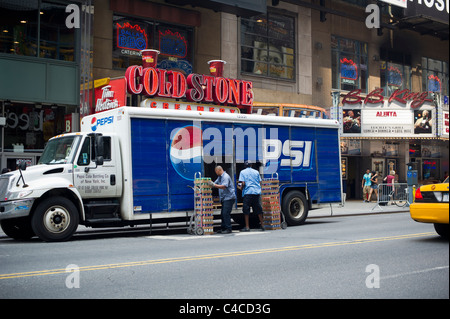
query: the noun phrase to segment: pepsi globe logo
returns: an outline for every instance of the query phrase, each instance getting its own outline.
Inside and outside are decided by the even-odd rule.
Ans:
[[[92,131],[96,131],[97,129],[97,121],[96,117],[93,117],[91,121],[91,127]]]
[[[95,117],[92,118],[91,123],[91,127],[92,131],[96,131],[98,127],[98,126],[109,125],[107,124],[112,124],[114,120],[114,116],[110,116],[104,118],[98,119]]]
[[[171,140],[170,153],[170,159],[173,167],[180,176],[187,180],[193,181],[196,172],[201,172],[202,168],[202,132],[200,128],[195,126],[187,126],[181,128],[174,133]]]

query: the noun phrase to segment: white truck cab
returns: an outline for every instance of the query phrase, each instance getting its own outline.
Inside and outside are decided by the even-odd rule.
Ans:
[[[46,241],[59,241],[69,239],[75,231],[81,219],[86,224],[91,220],[118,219],[119,198],[122,191],[122,176],[119,149],[115,147],[117,154],[111,154],[111,141],[118,143],[113,136],[103,138],[102,134],[94,133],[71,133],[54,137],[50,139],[37,165],[28,167],[22,164],[18,170],[0,176],[0,217],[2,228],[8,236],[18,239],[27,239],[35,235]]]

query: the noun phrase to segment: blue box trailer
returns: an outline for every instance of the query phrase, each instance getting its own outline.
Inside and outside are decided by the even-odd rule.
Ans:
[[[221,165],[236,182],[242,169],[244,161],[251,161],[265,178],[278,176],[280,183],[280,194],[282,210],[289,225],[297,225],[303,223],[307,216],[309,209],[331,204],[342,204],[342,190],[338,125],[335,121],[319,119],[297,119],[241,114],[211,114],[198,112],[166,111],[164,117],[130,117],[131,149],[131,162],[133,185],[133,205],[136,214],[154,214],[160,212],[184,212],[193,210],[193,191],[186,186],[192,185],[196,171],[215,180],[214,166]],[[234,214],[239,212],[240,193],[233,216],[236,221],[241,219]]]

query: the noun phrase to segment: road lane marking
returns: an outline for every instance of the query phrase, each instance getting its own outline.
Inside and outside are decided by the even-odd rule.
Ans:
[[[410,275],[414,275],[429,272],[439,270],[449,269],[449,268],[448,264],[447,266],[436,267],[425,269],[414,271],[402,273],[386,276],[380,278],[380,280],[397,278]]]
[[[144,238],[152,239],[165,240],[174,240],[179,241],[203,239],[217,238],[232,237],[237,236],[258,235],[264,234],[268,234],[271,233],[267,231],[251,232],[233,232],[229,234],[219,235],[220,234],[209,235],[199,236],[185,235],[171,236],[161,235],[157,235],[145,236]]]
[[[282,252],[295,251],[309,249],[329,247],[334,247],[348,245],[356,245],[361,244],[396,240],[416,238],[431,236],[436,236],[435,232],[427,232],[425,233],[409,234],[385,237],[371,238],[346,241],[312,244],[308,244],[296,246],[291,246],[275,248],[270,248],[254,250],[223,253],[212,254],[193,256],[178,257],[150,260],[140,261],[120,263],[100,265],[86,266],[78,268],[81,271],[86,271],[101,270],[151,265],[203,260],[233,257]],[[67,273],[65,268],[63,269],[54,269],[6,274],[0,274],[0,280],[7,279],[30,277],[51,275]]]

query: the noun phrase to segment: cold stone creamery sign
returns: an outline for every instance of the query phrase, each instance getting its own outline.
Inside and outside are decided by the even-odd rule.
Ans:
[[[125,76],[127,83],[127,92],[131,94],[142,94],[149,97],[157,96],[161,97],[178,99],[185,98],[190,102],[199,103],[203,102],[223,105],[227,105],[250,109],[253,103],[252,82],[248,81],[196,74],[191,74],[186,78],[181,72],[150,67],[146,68],[137,65],[128,67]]]
[[[248,81],[205,75],[191,74],[186,78],[181,72],[169,70],[138,66],[131,66],[126,71],[125,78],[112,79],[102,79],[99,84],[95,86],[95,113],[112,109],[126,105],[126,93],[133,94],[142,94],[149,97],[158,97],[178,99],[185,99],[192,103],[152,101],[148,99],[142,102],[140,106],[154,108],[231,113],[239,111],[227,106],[236,106],[240,108],[246,108],[250,112],[253,101],[252,82]],[[214,104],[203,105],[202,102]]]

